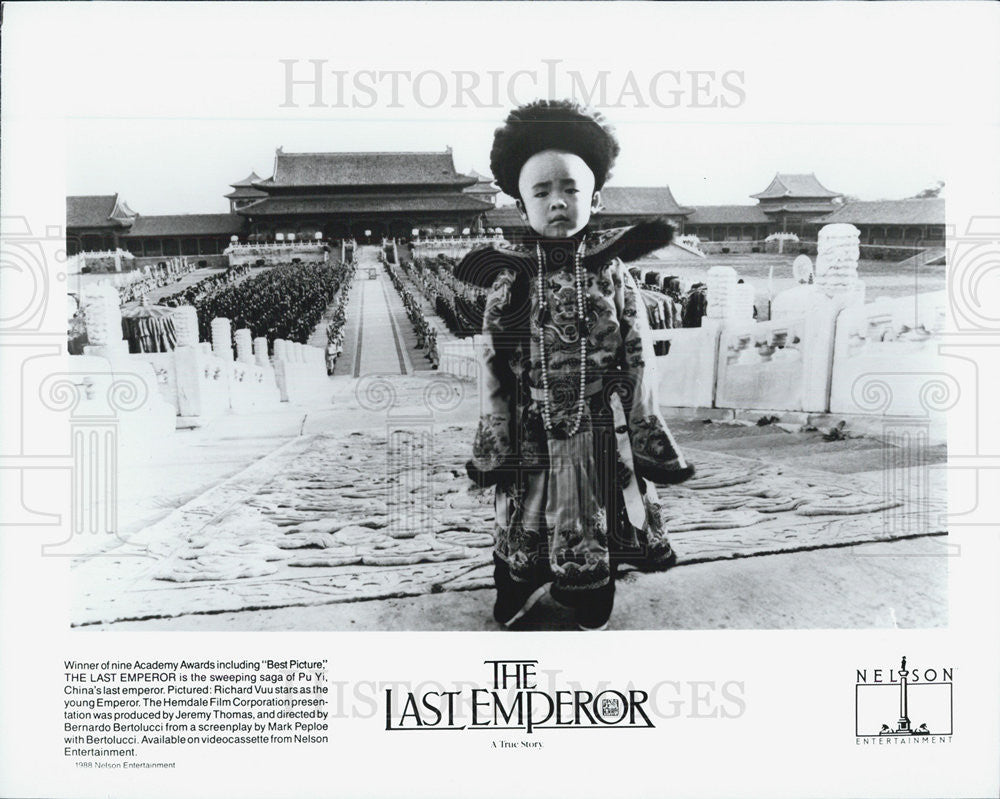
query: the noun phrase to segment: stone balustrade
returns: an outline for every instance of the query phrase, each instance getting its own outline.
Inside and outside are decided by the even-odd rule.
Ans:
[[[252,333],[248,328],[243,328],[236,331],[234,336],[236,345],[236,358],[240,363],[251,364],[255,363],[253,351],[253,346]]]
[[[318,390],[323,391],[328,384],[328,379],[323,349],[277,338],[274,342],[274,356],[272,361],[275,380],[282,401],[291,402],[301,401]]]
[[[830,411],[837,413],[862,413],[892,416],[927,416],[963,403],[955,412],[953,418],[962,418],[961,407],[968,407],[967,418],[977,418],[975,391],[962,394],[953,372],[966,369],[969,384],[974,386],[976,379],[975,364],[967,360],[950,358],[944,339],[947,302],[947,292],[941,291],[894,299],[883,298],[868,304],[857,304],[844,309],[838,316],[832,362]],[[943,368],[943,358],[948,358],[948,371]]]
[[[924,415],[945,403],[941,398],[953,389],[948,380],[932,378],[942,370],[934,365],[944,321],[946,296],[944,291],[864,304],[865,288],[857,273],[857,230],[849,225],[830,225],[820,231],[816,285],[801,284],[778,294],[772,304],[775,318],[760,323],[752,319],[752,287],[740,283],[730,267],[712,267],[708,277],[708,310],[701,327],[652,331],[654,341],[669,341],[668,354],[657,356],[658,400],[664,406],[877,414]]]
[[[212,350],[214,355],[224,361],[233,361],[231,322],[225,318],[216,318],[211,321]]]
[[[477,335],[471,338],[438,344],[438,352],[439,358],[438,371],[456,376],[461,380],[478,381],[480,373],[482,337]]]
[[[705,318],[700,328],[680,328],[651,331],[654,341],[669,341],[668,354],[656,357],[657,373],[657,400],[660,406],[693,407],[709,408],[714,406],[719,344],[722,322],[718,320]]]
[[[503,240],[499,234],[490,236],[456,236],[425,238],[418,239],[411,241],[410,246],[414,257],[421,257],[432,258],[442,254],[451,257],[460,258],[473,249],[477,247],[488,245]]]
[[[173,429],[174,409],[165,402],[159,389],[160,379],[152,366],[130,354],[123,335],[118,293],[114,287],[103,281],[85,289],[81,297],[81,304],[86,314],[88,343],[84,348],[83,356],[69,356],[72,371],[87,379],[95,386],[100,384],[110,405],[97,415],[105,415],[117,404],[131,411],[121,416],[118,437],[123,444],[142,446]],[[110,395],[116,392],[121,393],[121,402]],[[86,361],[74,361],[84,357]]]
[[[257,265],[261,262],[267,266],[273,266],[297,260],[306,263],[327,263],[329,256],[329,247],[323,243],[301,241],[303,242],[287,242],[232,244],[224,250],[231,266]]]
[[[145,385],[145,423],[149,429],[163,430],[203,425],[225,413],[244,413],[275,406],[282,401],[303,401],[309,392],[325,388],[328,380],[322,350],[293,342],[275,341],[275,359],[269,358],[267,338],[252,339],[251,330],[243,328],[233,334],[230,320],[218,317],[211,322],[212,342],[200,342],[197,312],[193,306],[183,305],[172,310],[177,347],[171,352],[129,354],[121,332],[121,315],[116,290],[105,282],[87,288],[80,300],[86,311],[89,345],[84,349],[87,356],[107,359],[117,370],[137,374]]]
[[[73,274],[81,272],[85,267],[90,271],[118,273],[122,272],[123,266],[128,269],[130,264],[134,259],[134,255],[130,252],[120,249],[115,250],[95,251],[86,251],[75,254],[67,258],[66,267],[68,273]]]

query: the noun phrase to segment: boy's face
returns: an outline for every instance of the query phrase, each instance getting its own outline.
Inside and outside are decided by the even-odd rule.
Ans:
[[[594,191],[595,183],[594,175],[584,160],[575,154],[551,150],[547,150],[536,154],[526,161],[519,175],[519,190],[521,197],[517,206],[527,217],[527,221],[536,232],[546,237],[557,238],[569,237],[583,228],[589,221],[592,211],[599,207],[599,194]]]

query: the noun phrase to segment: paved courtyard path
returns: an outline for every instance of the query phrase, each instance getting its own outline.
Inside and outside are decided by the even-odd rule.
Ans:
[[[353,376],[357,378],[364,375],[385,374],[410,374],[413,370],[403,338],[407,329],[400,323],[405,321],[405,315],[401,321],[390,307],[390,297],[394,289],[379,259],[380,248],[364,245],[357,250],[358,268],[355,284],[355,295],[351,297],[352,313],[357,315],[353,356]],[[373,281],[367,277],[370,268],[375,270],[376,277]]]
[[[357,378],[373,375],[397,375],[431,371],[433,367],[426,357],[426,351],[417,347],[417,339],[406,313],[401,299],[379,260],[379,247],[364,246],[357,249],[358,269],[351,287],[346,309],[343,349],[335,365],[334,376],[347,376]],[[416,287],[409,283],[410,289],[424,310],[425,315],[438,330],[442,331],[440,340],[448,340],[450,336],[445,326]],[[375,268],[377,277],[373,280],[368,278],[368,268]]]

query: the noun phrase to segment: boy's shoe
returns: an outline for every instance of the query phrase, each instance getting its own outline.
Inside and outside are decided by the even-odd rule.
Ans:
[[[585,631],[606,630],[614,607],[615,586],[613,581],[601,588],[580,592],[575,608],[575,616],[578,628]]]
[[[535,587],[530,584],[525,584],[517,591],[502,591],[498,588],[497,598],[494,607],[494,617],[497,622],[505,627],[510,627],[527,614],[546,592],[547,584]]]
[[[545,593],[549,583],[528,583],[515,581],[511,578],[508,566],[494,554],[494,577],[497,594],[493,615],[498,623],[508,628],[526,615]]]
[[[554,582],[549,589],[550,596],[559,604],[568,608],[574,608],[578,606],[580,599],[576,592],[566,590],[561,588]]]
[[[576,614],[576,619],[578,628],[583,631],[602,631],[607,629],[612,610],[610,605],[587,604],[577,609]]]

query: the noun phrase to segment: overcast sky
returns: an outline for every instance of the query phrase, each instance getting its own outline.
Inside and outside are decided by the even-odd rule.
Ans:
[[[935,64],[932,26],[916,7],[903,20],[889,4],[572,4],[308,4],[298,5],[80,4],[54,13],[50,46],[61,57],[48,77],[64,93],[58,102],[67,115],[67,194],[121,193],[137,212],[149,214],[227,211],[228,184],[254,170],[264,178],[272,173],[274,151],[402,150],[437,151],[453,146],[457,170],[487,172],[491,136],[512,104],[544,96],[589,96],[617,127],[623,149],[611,185],[669,185],[681,204],[751,204],[750,194],[763,190],[777,171],[814,173],[830,189],[868,199],[907,197],[946,177],[946,143],[954,137],[948,106],[975,97],[972,86],[951,86]],[[7,6],[5,25],[16,24],[18,8]],[[977,124],[975,106],[970,103],[964,124]]]

